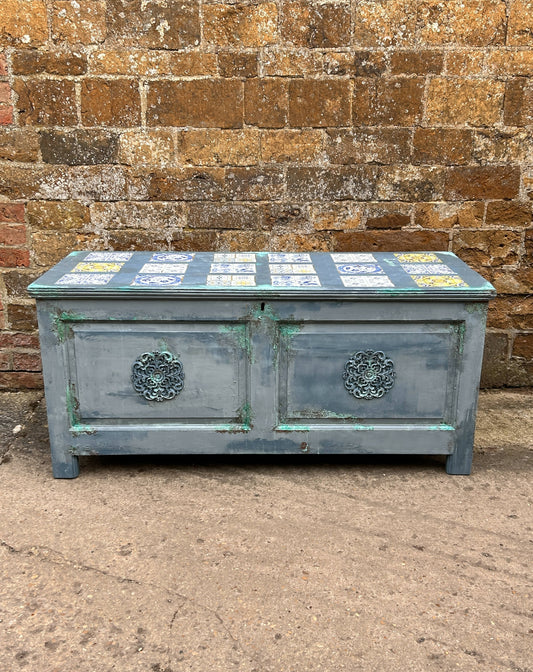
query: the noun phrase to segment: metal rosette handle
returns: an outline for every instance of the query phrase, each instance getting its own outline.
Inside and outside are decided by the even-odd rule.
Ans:
[[[381,351],[366,350],[355,352],[345,365],[343,375],[346,390],[356,398],[369,400],[382,398],[393,386],[395,378],[394,364],[392,360]]]
[[[154,351],[141,354],[133,363],[131,380],[135,391],[147,400],[159,402],[170,400],[174,398],[182,391],[184,384],[184,376],[183,365],[177,357],[169,352]]]

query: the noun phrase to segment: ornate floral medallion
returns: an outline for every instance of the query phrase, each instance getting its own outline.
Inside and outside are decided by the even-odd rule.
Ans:
[[[350,394],[359,399],[374,399],[383,397],[394,385],[395,374],[393,361],[380,351],[367,350],[355,352],[345,365],[343,376],[346,388]]]
[[[147,400],[161,402],[175,398],[183,390],[184,379],[183,365],[177,357],[169,352],[155,352],[142,353],[135,361],[132,368],[132,381],[134,389]]]

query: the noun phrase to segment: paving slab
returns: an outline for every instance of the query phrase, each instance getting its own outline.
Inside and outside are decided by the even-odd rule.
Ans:
[[[533,393],[525,391],[488,391],[481,394],[472,476],[447,476],[442,457],[319,456],[83,458],[80,478],[55,481],[51,476],[44,402],[39,392],[0,395],[0,672],[53,672],[311,672],[344,670],[370,672],[448,670],[500,672],[532,672],[533,442]]]

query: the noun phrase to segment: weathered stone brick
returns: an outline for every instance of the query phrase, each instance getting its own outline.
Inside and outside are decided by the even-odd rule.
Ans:
[[[2,77],[7,76],[8,72],[8,69],[6,56],[4,53],[0,53],[0,76]]]
[[[448,234],[435,231],[379,231],[374,231],[331,232],[333,248],[335,251],[344,252],[360,251],[365,252],[391,251],[448,250]]]
[[[241,81],[224,79],[216,80],[199,79],[186,81],[159,81],[150,83],[148,90],[147,108],[147,123],[152,126],[189,126],[205,128],[217,127],[222,128],[237,128],[243,125],[243,85]]]
[[[39,277],[40,273],[28,272],[27,269],[17,269],[19,270],[3,271],[2,276],[8,299],[15,297],[20,298],[27,298],[27,286]],[[33,336],[33,342],[31,337],[24,335],[24,339],[19,339],[25,343],[32,342],[31,347],[38,347],[38,338]],[[3,347],[1,336],[0,338],[0,348]],[[12,342],[17,340],[15,337]],[[28,347],[27,344],[22,347]]]
[[[449,229],[453,227],[468,228],[478,228],[483,226],[485,206],[483,202],[465,202],[461,203],[415,203],[414,218],[415,225],[425,228],[436,229]]]
[[[199,4],[197,0],[167,0],[163,3],[158,0],[107,0],[107,11],[106,15],[107,29],[107,38],[112,43],[118,43],[129,46],[144,47],[155,49],[178,49],[189,46],[197,46],[200,42]]]
[[[197,166],[210,165],[246,166],[257,164],[260,158],[260,132],[256,129],[232,130],[206,129],[192,130],[181,132],[179,147],[179,153],[183,163]]]
[[[225,172],[225,197],[229,199],[243,201],[255,201],[262,200],[266,201],[283,198],[285,190],[285,180],[283,168],[276,166],[254,167],[237,167],[227,168]]]
[[[521,164],[528,165],[533,162],[533,130],[519,128],[504,131],[488,129],[479,131],[474,134],[473,155],[475,162],[482,164],[507,164],[514,165]]]
[[[471,49],[456,51],[448,51],[446,54],[446,72],[448,75],[465,77],[478,75],[483,72],[485,52],[483,51]]]
[[[281,130],[264,131],[261,136],[261,160],[268,163],[282,163],[286,162],[303,163],[309,163],[318,160],[322,153],[323,149],[323,132],[318,130],[296,130],[285,129]]]
[[[13,121],[13,105],[6,105],[0,104],[0,126],[12,125]]]
[[[319,52],[299,50],[265,50],[261,55],[263,75],[268,76],[300,77],[317,75],[321,73],[323,69],[323,61],[322,56]]]
[[[353,112],[353,122],[357,125],[383,125],[408,126],[419,121],[422,114],[422,99],[424,91],[424,79],[420,77],[404,78],[377,79],[355,78],[354,83]]]
[[[16,75],[34,75],[44,73],[56,75],[79,75],[87,73],[87,56],[79,52],[45,52],[27,49],[15,51],[12,56],[13,72]]]
[[[496,75],[533,76],[533,49],[523,49],[519,50],[503,49],[499,49],[487,53],[486,58],[486,67],[488,72]]]
[[[147,76],[153,77],[160,76],[166,77],[170,75],[181,77],[215,76],[217,72],[217,55],[212,53],[188,52],[179,52],[163,50],[156,50],[150,51],[131,48],[123,48],[119,49],[98,49],[89,53],[89,69],[92,75],[103,75],[110,74],[114,75]]]
[[[41,355],[37,353],[19,352],[15,351],[12,356],[13,370],[16,371],[25,371],[40,372],[42,369]]]
[[[109,80],[96,78],[94,79],[86,79],[82,82],[81,95],[81,107],[82,121],[85,126],[115,126],[126,127],[140,124],[141,106],[138,85],[136,81],[125,79]]]
[[[446,173],[444,168],[436,167],[419,167],[408,165],[401,166],[385,166],[381,169],[378,181],[376,185],[376,199],[387,201],[406,201],[410,202],[442,200]]]
[[[258,53],[222,52],[218,53],[218,62],[219,72],[222,77],[237,77],[244,78],[257,77],[258,73]]]
[[[473,136],[471,131],[458,129],[440,129],[416,128],[414,133],[413,142],[414,152],[413,157],[414,163],[427,164],[461,165],[469,163],[472,157]]]
[[[294,201],[300,202],[329,200],[333,201],[346,200],[365,201],[374,199],[380,169],[376,166],[363,165],[355,166],[337,166],[326,169],[313,167],[297,167],[289,166],[287,170],[287,196]]]
[[[8,371],[6,372],[0,373],[0,390],[8,391],[13,390],[13,391],[27,389],[43,389],[43,381],[42,374],[29,372],[14,372]]]
[[[224,203],[218,204],[207,202],[194,202],[189,204],[189,209],[187,217],[187,226],[191,228],[212,229],[222,229],[226,230],[237,229],[243,229],[247,230],[260,229],[263,225],[262,210],[259,205],[255,204],[237,203]]]
[[[228,249],[226,248],[221,248],[219,242],[219,232],[210,230],[197,229],[195,230],[179,230],[173,232],[170,245],[172,250],[199,251],[208,251],[218,249]],[[238,231],[228,231],[228,237],[232,240],[236,240],[240,232]],[[242,251],[244,249],[262,249],[259,247],[246,247],[241,246],[236,248]]]
[[[300,239],[311,232],[313,228],[309,218],[310,205],[302,204],[282,202],[270,202],[263,205],[265,229],[268,229],[274,249],[279,249],[278,246],[282,240],[276,236],[281,236],[287,242],[286,233],[295,231],[302,232],[297,234],[298,238]],[[311,248],[312,242],[309,243]]]
[[[284,40],[298,47],[319,48],[325,48],[349,46],[350,42],[350,3],[343,4],[330,2],[318,5],[311,2],[298,0],[285,2],[283,6],[283,15],[281,23],[281,33]]]
[[[8,319],[12,331],[26,331],[33,332],[37,327],[37,319],[35,305],[27,303],[9,303],[7,307]]]
[[[33,252],[32,258],[35,265],[40,266],[49,267],[57,263],[74,249],[78,249],[77,244],[77,238],[75,232],[70,231],[52,230],[41,231],[39,230],[32,230],[31,235],[31,241]]]
[[[335,126],[347,126],[350,122],[350,89],[349,82],[345,80],[330,80],[292,79],[289,84],[289,122],[291,126],[296,127],[312,126],[316,127]]]
[[[520,227],[531,226],[533,217],[532,212],[533,204],[513,201],[490,201],[487,205],[486,224],[491,226]]]
[[[365,225],[367,229],[401,229],[411,225],[411,212],[412,208],[411,204],[401,203],[370,203],[365,208]]]
[[[289,84],[284,78],[264,78],[248,80],[245,84],[244,122],[261,127],[278,128],[285,126],[287,122],[289,99]]]
[[[350,230],[359,228],[362,223],[362,209],[361,205],[349,202],[322,203],[310,205],[310,219],[313,224],[314,229],[318,231]]]
[[[158,228],[151,231],[138,229],[109,230],[106,234],[106,249],[125,251],[164,250],[170,249],[170,243],[172,239],[172,231],[169,229],[162,230]]]
[[[25,245],[26,243],[26,227],[22,224],[14,224],[0,223],[0,245],[16,246]]]
[[[504,116],[504,124],[511,126],[524,126],[533,124],[533,85],[529,79],[524,77],[516,77],[506,82],[505,87]]]
[[[533,359],[533,333],[524,333],[518,334],[515,337],[512,350],[512,355],[517,357],[521,357],[529,360]]]
[[[481,378],[481,387],[497,387],[507,383],[509,338],[508,334],[499,332],[494,332],[487,330],[485,337]],[[489,312],[492,308],[492,301],[489,305]]]
[[[424,0],[419,4],[417,17],[420,25],[419,35],[422,42],[434,44],[462,44],[476,46],[503,44],[505,38],[506,18],[506,3],[502,0],[470,0],[466,3],[462,0],[450,0],[443,2],[436,0]]]
[[[18,117],[20,125],[57,126],[71,126],[77,123],[75,88],[74,82],[67,80],[49,80],[31,79],[23,81],[18,78],[14,84],[14,89],[18,97]]]
[[[0,45],[10,46],[20,44],[35,47],[43,45],[48,40],[48,35],[46,5],[44,0],[3,0],[0,17]]]
[[[325,73],[329,75],[365,77],[381,76],[387,68],[387,59],[383,51],[355,51],[351,50],[348,52],[338,52],[328,51],[323,53],[323,69]]]
[[[273,239],[272,232],[252,230],[230,230],[226,231],[222,230],[215,232],[200,230],[196,230],[188,233],[192,236],[196,234],[192,239],[196,245],[200,244],[202,246],[191,248],[200,250],[213,249],[221,251],[228,252],[247,250],[276,249],[271,246]],[[207,233],[208,235],[207,239],[211,246],[211,248],[202,242]],[[179,242],[183,246],[183,239]],[[200,238],[197,234],[203,234]],[[182,247],[181,249],[190,249]]]
[[[0,250],[0,267],[9,268],[24,267],[29,266],[29,251],[24,249],[2,248]]]
[[[383,164],[406,163],[410,160],[411,150],[410,146],[411,138],[411,130],[403,128],[377,128],[375,129],[356,129],[352,130],[338,129],[327,130],[327,155],[330,162],[336,164],[378,163]]]
[[[4,203],[0,202],[0,222],[24,222],[25,210],[25,205],[21,203]]]
[[[90,165],[116,163],[118,148],[118,133],[102,130],[93,130],[73,129],[68,131],[54,130],[42,130],[40,136],[40,146],[43,161],[47,163],[75,165]]]
[[[89,206],[76,201],[30,201],[27,206],[28,222],[33,229],[46,230],[66,231],[73,230],[81,230],[87,226],[90,222]]]
[[[4,352],[0,351],[0,371],[13,371],[12,357],[12,353],[6,351]],[[3,318],[2,311],[0,311],[1,318]]]
[[[498,230],[460,231],[455,233],[452,244],[453,251],[465,261],[479,269],[484,267],[499,266],[506,264],[513,264],[518,260],[521,241],[520,233],[512,231]]]
[[[429,81],[426,108],[426,123],[433,125],[459,125],[468,124],[472,126],[489,126],[499,121],[504,99],[504,83],[488,79],[481,80],[473,79],[449,79],[437,77]]]
[[[409,46],[414,45],[416,36],[417,0],[394,0],[383,2],[372,0],[362,0],[356,4],[355,9],[353,31],[353,38],[356,46],[371,47]]]
[[[220,201],[224,195],[224,168],[190,168],[178,168],[153,171],[150,175],[150,180],[148,188],[148,199],[153,200],[171,201],[176,200],[201,200]]]
[[[278,12],[275,2],[259,2],[255,4],[227,4],[223,3],[209,4],[203,4],[203,36],[206,43],[220,46],[261,47],[275,42],[277,35]]]
[[[56,42],[67,42],[72,45],[77,43],[86,45],[99,43],[103,42],[106,36],[106,24],[105,20],[106,4],[104,0],[81,0],[55,0],[52,6],[52,39]]]
[[[147,129],[143,130],[126,131],[120,135],[119,148],[119,162],[125,164],[135,166],[168,166],[175,165],[176,161],[176,152],[174,138],[172,131]]]
[[[513,0],[510,4],[509,13],[507,39],[507,44],[512,46],[525,45],[533,45],[533,0]]]
[[[390,61],[390,67],[392,75],[402,75],[400,74],[413,75],[440,74],[443,68],[444,56],[442,52],[427,50],[418,50],[414,51],[395,51],[391,54]]]
[[[11,99],[11,88],[8,82],[0,82],[0,103],[10,103]]]
[[[109,230],[114,229],[144,229],[157,231],[169,228],[183,227],[185,223],[185,211],[184,204],[180,202],[128,202],[121,201],[112,203],[93,203],[90,207],[92,225],[99,229]]]
[[[511,270],[507,269],[501,270],[493,269],[490,280],[499,294],[511,294],[518,295],[522,294],[526,295],[530,293],[533,285],[533,269],[529,266]]]
[[[16,347],[27,348],[31,348],[35,349],[39,347],[39,339],[37,335],[33,335],[26,333],[0,333],[0,348]],[[0,303],[0,310],[2,309]]]
[[[520,185],[520,169],[512,166],[493,166],[489,167],[455,167],[448,169],[448,171],[444,193],[444,198],[448,200],[473,200],[496,199],[512,199],[518,197]]]

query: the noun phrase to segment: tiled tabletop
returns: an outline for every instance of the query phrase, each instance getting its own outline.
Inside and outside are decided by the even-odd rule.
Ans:
[[[97,289],[101,293],[131,292],[137,290],[172,290],[185,293],[237,289],[284,293],[305,290],[322,293],[407,293],[464,291],[485,294],[490,298],[494,293],[492,286],[454,255],[448,252],[378,253],[318,253],[254,252],[229,253],[215,252],[84,252],[72,253],[31,285],[28,292],[35,296],[66,295],[92,293]]]

